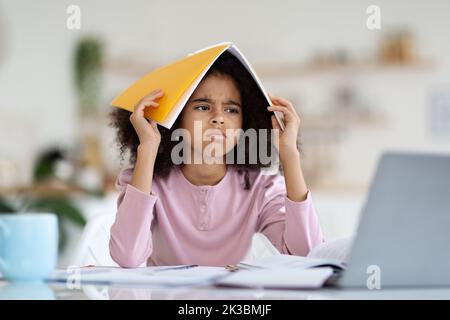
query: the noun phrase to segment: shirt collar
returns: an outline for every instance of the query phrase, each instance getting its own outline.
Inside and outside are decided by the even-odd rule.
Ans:
[[[218,189],[222,186],[226,184],[228,179],[231,174],[232,169],[231,166],[227,166],[227,170],[224,176],[217,184],[213,185],[202,185],[198,186],[193,184],[186,178],[181,170],[180,166],[175,166],[175,174],[177,177],[181,182],[183,184],[187,186],[192,189],[200,191],[205,190],[211,190]]]

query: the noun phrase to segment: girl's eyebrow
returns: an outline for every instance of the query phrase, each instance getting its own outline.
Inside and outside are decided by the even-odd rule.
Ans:
[[[190,103],[197,102],[203,102],[210,103],[214,102],[210,99],[208,98],[196,98],[198,99],[194,99],[190,101]]]
[[[223,104],[228,105],[233,105],[241,107],[241,104],[233,100],[229,100]]]
[[[197,98],[190,101],[189,101],[190,103],[199,102],[203,102],[212,104],[213,102],[213,100],[208,98]],[[227,105],[233,105],[241,107],[241,104],[233,100],[229,100],[222,104]]]

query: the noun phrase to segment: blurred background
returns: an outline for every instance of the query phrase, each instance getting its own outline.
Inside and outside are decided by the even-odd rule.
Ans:
[[[390,1],[345,0],[341,1],[263,1],[259,0],[197,1],[138,0],[126,1],[66,1],[62,0],[30,1],[0,0],[0,212],[17,211],[53,211],[60,217],[60,266],[72,263],[83,229],[87,222],[102,214],[115,214],[117,194],[113,184],[120,168],[127,167],[127,161],[121,161],[112,128],[108,127],[112,99],[137,79],[158,67],[199,49],[223,41],[232,41],[239,47],[253,66],[267,89],[292,101],[301,117],[302,164],[326,238],[331,240],[352,234],[357,226],[359,212],[363,204],[380,155],[385,151],[400,150],[419,152],[450,152],[450,2],[446,0]],[[366,11],[371,4],[379,8],[379,25],[373,29],[373,11]]]

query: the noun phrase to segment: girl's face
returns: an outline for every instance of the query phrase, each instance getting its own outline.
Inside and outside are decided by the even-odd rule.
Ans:
[[[204,155],[209,153],[204,149],[208,146],[209,150],[215,150],[210,154],[215,158],[222,158],[228,152],[233,149],[238,140],[239,131],[242,127],[243,118],[242,111],[242,102],[240,93],[234,80],[229,75],[213,74],[203,79],[190,98],[182,112],[181,127],[185,129],[189,132],[190,138],[189,144],[192,152],[200,153]]]

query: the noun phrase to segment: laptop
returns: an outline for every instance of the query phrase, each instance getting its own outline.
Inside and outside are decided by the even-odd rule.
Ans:
[[[336,277],[332,277],[327,284],[340,287],[366,287],[377,286],[381,288],[394,287],[450,286],[450,155],[422,154],[389,152],[382,155],[366,202],[361,215],[357,234],[346,269]]]

